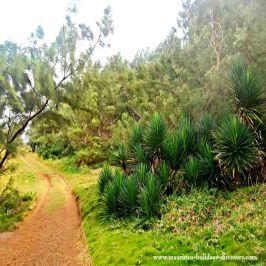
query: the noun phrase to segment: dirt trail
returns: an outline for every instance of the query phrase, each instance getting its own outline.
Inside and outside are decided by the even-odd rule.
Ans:
[[[10,265],[29,266],[35,265],[37,266],[84,265],[89,265],[84,255],[86,250],[83,244],[81,231],[80,227],[81,221],[77,205],[75,200],[64,178],[56,173],[52,173],[52,169],[48,168],[35,159],[26,157],[22,159],[29,165],[29,171],[31,171],[40,178],[45,178],[47,186],[44,194],[39,200],[37,205],[32,212],[19,227],[16,231],[7,233],[0,234],[0,266]]]

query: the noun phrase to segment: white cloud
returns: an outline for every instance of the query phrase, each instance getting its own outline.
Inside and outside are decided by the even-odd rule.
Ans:
[[[130,60],[132,59],[137,51],[148,47],[155,48],[168,34],[172,26],[176,26],[176,20],[180,6],[180,1],[176,0],[84,0],[80,0],[78,16],[79,20],[92,25],[95,21],[100,19],[106,6],[111,5],[115,30],[114,35],[110,38],[111,48],[98,50],[96,56],[102,59],[115,53],[120,52],[122,56]],[[0,43],[7,39],[20,43],[25,43],[30,33],[34,31],[38,25],[42,25],[45,31],[46,41],[51,41],[56,35],[60,26],[63,22],[68,1],[64,0],[58,0],[54,1],[50,0],[0,0],[1,7],[0,26]]]

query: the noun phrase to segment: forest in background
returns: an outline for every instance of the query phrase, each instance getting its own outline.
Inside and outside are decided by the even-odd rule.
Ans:
[[[97,46],[109,46],[105,39],[113,32],[110,8],[106,9],[102,21],[98,22],[99,34],[93,33],[89,27],[84,24],[76,25],[71,19],[72,12],[66,19],[66,24],[62,27],[56,40],[51,46],[38,44],[45,34],[41,26],[31,36],[31,46],[22,48],[13,43],[7,42],[1,46],[1,67],[2,71],[1,86],[1,112],[2,122],[0,135],[1,147],[1,166],[7,157],[15,151],[20,141],[18,137],[27,129],[26,134],[33,149],[44,158],[59,158],[72,155],[75,165],[89,165],[107,160],[114,149],[122,142],[126,142],[131,124],[137,121],[147,122],[151,114],[158,112],[164,117],[170,128],[175,126],[182,116],[187,115],[197,122],[208,112],[218,119],[223,111],[233,112],[233,104],[228,87],[228,72],[231,61],[240,56],[259,74],[261,81],[265,86],[266,48],[264,44],[266,39],[265,21],[266,5],[264,0],[198,1],[182,1],[182,11],[177,14],[177,23],[170,32],[168,37],[153,51],[139,51],[132,62],[125,61],[119,54],[110,57],[105,65],[92,61],[91,56]],[[76,56],[79,43],[89,47],[78,57]],[[12,79],[13,87],[6,83],[8,79]],[[182,38],[178,37],[182,31]]]
[[[262,0],[233,0],[229,1],[183,1],[183,9],[178,16],[176,29],[172,29],[167,38],[153,51],[139,51],[132,62],[127,62],[118,54],[109,58],[107,64],[102,66],[97,62],[90,62],[85,70],[74,77],[71,81],[64,85],[65,90],[57,101],[49,104],[49,108],[33,122],[28,132],[31,145],[43,158],[58,158],[74,154],[76,165],[87,165],[103,161],[109,158],[112,150],[127,139],[129,131],[135,121],[147,121],[154,112],[160,113],[166,120],[170,128],[175,126],[180,118],[186,114],[196,121],[201,119],[205,113],[212,113],[214,117],[218,117],[223,111],[233,112],[233,105],[228,87],[228,71],[231,61],[241,55],[260,75],[265,86],[266,66],[266,36],[265,23],[266,3]],[[176,34],[182,30],[183,34],[181,40]]]

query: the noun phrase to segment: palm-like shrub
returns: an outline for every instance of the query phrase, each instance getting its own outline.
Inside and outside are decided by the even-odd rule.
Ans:
[[[142,125],[138,123],[134,125],[131,132],[129,136],[129,140],[128,142],[130,150],[136,151],[135,150],[136,145],[141,144],[143,143],[144,131],[144,129]]]
[[[161,202],[163,193],[162,194],[162,189],[155,175],[149,174],[145,186],[143,186],[140,196],[140,207],[141,215],[147,218],[152,216],[156,216],[159,215]]]
[[[243,59],[236,59],[232,64],[231,69],[229,75],[229,87],[233,94],[235,107],[237,112],[244,121],[252,126],[262,123],[262,117],[261,108],[265,106],[266,100],[263,94],[265,92],[261,82],[257,76],[246,64]]]
[[[148,155],[151,159],[152,161],[153,156],[160,156],[162,149],[166,133],[166,125],[164,119],[157,113],[155,113],[151,118],[151,119],[148,125],[147,125],[144,137],[145,147],[146,151]]]
[[[136,144],[135,148],[134,146],[135,155],[134,153],[135,157],[135,163],[140,163],[147,164],[149,163],[149,159],[142,144]]]
[[[180,167],[180,166],[186,155],[185,144],[184,140],[180,134],[174,133],[173,134],[169,134],[166,138],[164,145],[164,151],[165,159],[170,167],[174,170],[177,171]]]
[[[148,159],[143,146],[144,130],[143,126],[137,123],[137,124],[133,126],[132,130],[129,136],[128,145],[130,152],[131,157],[133,162],[137,164],[138,163],[148,163]]]
[[[137,205],[138,191],[138,189],[136,181],[134,178],[126,178],[121,189],[120,193],[118,197],[119,208],[119,212],[124,216],[128,216],[135,213]]]
[[[109,182],[113,180],[113,175],[111,170],[109,166],[107,165],[105,165],[102,170],[99,176],[98,182],[97,186],[98,184],[98,191],[101,196],[103,194],[105,189]]]
[[[138,185],[141,186],[142,186],[146,183],[148,172],[149,174],[149,168],[147,164],[141,163],[137,165],[135,171],[134,176],[136,180]]]
[[[217,125],[216,126],[216,121],[212,115],[208,113],[207,113],[201,118],[200,123],[200,133],[202,137],[205,141],[212,142],[212,134],[214,131]]]
[[[181,139],[184,144],[184,148],[187,156],[188,155],[192,153],[192,154],[196,152],[198,147],[198,140],[199,136],[198,135],[198,131],[196,126],[193,122],[189,117],[183,117],[180,122],[178,132],[178,137],[181,138]]]
[[[203,141],[199,146],[199,153],[198,151],[199,156],[200,170],[200,174],[202,182],[206,182],[211,187],[216,185],[222,182],[221,175],[220,177],[220,172],[215,159],[215,153],[211,147],[207,142]]]
[[[200,164],[198,158],[195,157],[191,155],[183,166],[182,170],[184,179],[188,184],[190,186],[194,186],[199,185],[201,180],[200,181],[201,176],[200,169]]]
[[[127,172],[127,168],[128,152],[127,147],[124,145],[122,144],[113,152],[112,157],[112,161],[117,165],[121,166],[125,174]]]
[[[125,177],[120,171],[116,171],[114,175],[114,177],[112,181],[108,183],[102,195],[103,209],[103,213],[104,217],[109,217],[114,215],[115,217],[119,217],[121,216],[120,209],[119,201],[118,201],[121,190],[125,182]]]
[[[161,185],[164,190],[167,186],[169,180],[170,174],[170,168],[167,163],[163,161],[164,162],[161,162],[157,170],[157,175],[159,179]]]
[[[216,158],[218,159],[221,166],[226,172],[230,172],[235,177],[235,173],[239,173],[243,174],[245,171],[249,170],[256,164],[258,160],[256,151],[256,147],[254,146],[255,136],[251,129],[240,121],[237,117],[233,116],[229,116],[222,124],[215,133],[216,151],[217,153]]]

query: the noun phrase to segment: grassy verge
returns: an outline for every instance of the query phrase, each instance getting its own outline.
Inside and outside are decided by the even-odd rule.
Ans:
[[[37,197],[41,196],[45,189],[45,184],[43,179],[40,179],[36,176],[29,170],[22,157],[14,159],[9,162],[9,170],[1,174],[0,179],[0,232],[12,230],[16,227],[17,223],[21,221],[27,212],[29,210],[33,207]]]
[[[59,161],[51,161],[45,162],[61,171],[68,179],[75,193],[79,199],[84,229],[86,236],[90,254],[95,266],[116,265],[190,265],[262,265],[266,259],[265,254],[266,241],[265,236],[265,203],[266,185],[261,185],[239,189],[233,192],[220,192],[212,190],[193,191],[189,194],[180,197],[172,196],[162,205],[162,219],[140,225],[140,221],[135,219],[131,220],[112,221],[104,223],[99,219],[99,203],[96,188],[96,184],[99,170],[77,169],[67,166],[70,162],[66,159]],[[258,256],[258,261],[184,261],[154,260],[153,256],[182,255],[197,255],[209,254],[213,255]]]

